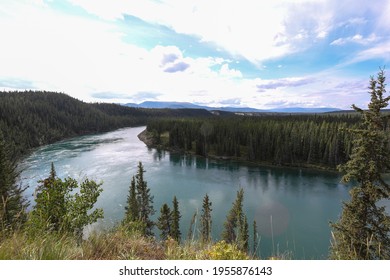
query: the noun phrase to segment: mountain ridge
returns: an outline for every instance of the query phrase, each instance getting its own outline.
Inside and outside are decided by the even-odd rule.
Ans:
[[[324,113],[329,112],[340,111],[342,110],[338,108],[326,107],[315,107],[311,108],[295,107],[287,107],[268,109],[260,109],[248,107],[229,107],[231,106],[223,107],[213,107],[200,105],[188,102],[162,101],[145,101],[138,104],[132,103],[121,104],[128,107],[144,108],[165,109],[205,109],[209,111],[222,111],[238,113],[264,113],[268,112],[277,113]]]

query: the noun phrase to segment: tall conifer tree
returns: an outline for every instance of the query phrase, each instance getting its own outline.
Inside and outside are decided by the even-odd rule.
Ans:
[[[334,237],[334,241],[331,248],[331,257],[337,259],[390,259],[390,218],[386,211],[385,207],[378,205],[380,200],[389,199],[390,191],[390,185],[383,179],[382,174],[390,170],[389,130],[388,123],[389,115],[384,114],[380,111],[388,106],[390,96],[385,97],[385,72],[381,69],[376,78],[371,77],[369,89],[371,100],[368,106],[368,110],[363,110],[354,105],[352,106],[354,110],[361,114],[362,118],[361,128],[349,131],[355,135],[353,151],[349,161],[344,165],[340,166],[340,170],[344,172],[343,182],[351,182],[356,185],[350,191],[351,197],[350,201],[344,203],[342,214],[338,222],[332,224]]]
[[[139,220],[139,209],[137,199],[135,179],[135,178],[133,175],[131,182],[129,190],[129,194],[127,198],[127,205],[125,208],[126,211],[125,216],[125,222],[135,222]]]
[[[222,233],[222,239],[228,243],[233,243],[237,241],[237,231],[238,227],[243,220],[243,208],[244,190],[241,188],[237,193],[236,199],[231,209],[228,214],[227,218],[224,224],[224,229]]]
[[[203,243],[207,243],[211,241],[211,229],[212,221],[211,214],[212,208],[211,209],[212,203],[209,199],[209,196],[206,194],[203,200],[202,212],[201,217],[201,224],[200,222],[201,230],[201,240]]]
[[[18,174],[16,170],[16,164],[11,159],[11,155],[9,151],[9,148],[3,140],[0,131],[0,231],[14,229],[22,224],[26,219],[26,214],[25,210],[28,204],[26,200],[23,196],[24,189],[20,186],[16,184]]]
[[[145,235],[149,236],[153,236],[152,228],[153,230],[154,223],[151,219],[151,217],[155,212],[153,205],[153,201],[154,197],[151,195],[150,190],[147,183],[144,179],[144,175],[145,171],[141,162],[139,162],[138,166],[138,170],[136,176],[135,175],[136,181],[137,200],[139,212],[139,221],[144,222],[145,230]]]
[[[160,213],[160,217],[158,218],[157,227],[160,231],[160,236],[162,240],[165,240],[169,238],[167,237],[171,237],[172,229],[172,213],[168,205],[165,202],[161,208]]]
[[[177,241],[179,242],[181,238],[180,225],[180,221],[181,215],[179,209],[179,204],[177,199],[176,196],[174,196],[173,201],[172,220],[171,237]]]

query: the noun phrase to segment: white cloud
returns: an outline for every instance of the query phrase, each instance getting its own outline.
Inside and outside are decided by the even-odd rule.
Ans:
[[[193,58],[184,56],[182,51],[177,46],[157,46],[150,51],[122,41],[122,36],[112,22],[105,22],[61,14],[45,8],[16,3],[9,6],[9,10],[13,17],[0,17],[0,32],[2,36],[0,47],[0,78],[2,82],[2,88],[27,86],[33,88],[61,91],[86,101],[95,101],[100,96],[107,100],[111,92],[113,97],[111,102],[123,102],[138,101],[140,92],[159,93],[160,100],[197,101],[199,91],[208,93],[202,100],[206,102],[222,100],[235,97],[239,92],[237,82],[231,79],[240,76],[240,71],[228,67],[229,62],[221,58],[209,57]]]
[[[294,52],[302,48],[302,38],[306,38],[304,34],[309,34],[315,38],[324,38],[328,34],[333,11],[327,8],[326,1],[318,0],[311,0],[257,1],[251,0],[229,1],[209,1],[205,0],[191,1],[182,0],[150,1],[126,1],[114,0],[109,2],[103,1],[71,0],[73,4],[81,6],[89,12],[95,14],[104,19],[114,20],[120,18],[125,14],[133,15],[145,21],[167,26],[179,33],[198,36],[203,42],[212,42],[235,55],[244,57],[255,64],[267,59],[280,57]]]
[[[364,50],[358,53],[357,54],[351,61],[349,61],[350,64],[362,61],[366,61],[372,59],[381,59],[385,62],[389,62],[390,60],[390,40],[389,40],[382,43],[377,44],[377,45]]]
[[[232,69],[228,66],[230,65],[226,63],[222,65],[220,70],[219,72],[221,76],[231,78],[242,78],[242,74],[239,70],[233,69]]]
[[[90,13],[98,16],[103,19],[114,21],[121,18],[126,14],[135,16],[145,21],[166,26],[181,34],[195,35],[205,42],[211,42],[235,55],[244,57],[254,63],[259,64],[265,60],[282,57],[306,49],[317,41],[327,38],[334,29],[343,25],[348,26],[363,25],[368,22],[365,17],[366,13],[373,13],[372,23],[389,30],[390,26],[389,22],[390,2],[386,0],[379,0],[374,6],[370,1],[356,0],[344,0],[342,4],[337,0],[286,0],[264,1],[251,0],[229,1],[217,1],[199,0],[195,1],[183,0],[169,0],[155,1],[151,0],[135,1],[112,0],[108,2],[104,0],[69,0],[75,5],[81,6]],[[341,37],[339,41],[335,40],[335,44],[343,42]]]
[[[292,88],[293,87],[297,87],[304,86],[310,84],[311,84],[316,81],[315,80],[314,78],[304,77],[292,77],[288,78],[285,78],[269,80],[260,80],[256,86],[259,92],[263,92],[267,90],[268,89],[275,89],[288,87]]]
[[[239,2],[199,1],[165,1],[166,5],[150,1],[121,1],[93,1],[71,0],[104,20],[94,17],[84,18],[50,10],[50,5],[40,5],[42,1],[31,6],[19,1],[11,1],[0,7],[0,32],[2,40],[0,46],[0,80],[2,86],[27,87],[61,91],[86,101],[98,101],[99,96],[110,102],[138,102],[147,97],[159,100],[170,100],[196,102],[217,106],[239,104],[243,106],[266,107],[273,102],[283,102],[287,104],[309,104],[348,108],[351,103],[358,103],[362,95],[354,95],[347,88],[355,90],[350,83],[341,88],[336,86],[343,80],[343,75],[333,73],[321,76],[315,75],[297,77],[291,74],[279,79],[246,78],[237,67],[243,67],[221,57],[190,57],[176,46],[157,46],[149,50],[124,42],[123,35],[118,31],[116,19],[121,18],[124,13],[133,14],[145,20],[166,25],[180,33],[197,35],[201,40],[215,43],[239,57],[243,56],[256,63],[266,59],[279,57],[305,48],[307,42],[314,40],[323,40],[335,26],[333,10],[322,1],[259,1],[243,0]],[[385,42],[371,47],[359,53],[355,61],[380,57],[390,53],[390,44]],[[380,35],[364,37],[358,33],[350,39],[359,42],[378,39]],[[258,75],[270,70],[264,64]],[[283,61],[283,71],[289,67]],[[303,7],[303,3],[311,5]],[[295,16],[290,16],[293,11]]]
[[[371,44],[379,40],[381,38],[378,38],[374,32],[367,37],[363,37],[361,34],[357,34],[353,36],[343,38],[339,38],[333,41],[330,45],[334,45],[341,46],[350,43],[355,43],[363,45],[366,45]]]

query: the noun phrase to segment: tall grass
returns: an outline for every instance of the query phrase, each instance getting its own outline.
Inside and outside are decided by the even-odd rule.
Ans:
[[[0,243],[0,259],[29,260],[53,260],[76,259],[81,255],[81,248],[77,246],[77,242],[74,237],[52,233],[38,236],[33,239],[30,238],[26,232],[18,231],[6,237],[3,237]]]
[[[93,233],[85,240],[81,242],[75,237],[69,234],[47,233],[38,235],[30,236],[27,231],[20,230],[9,235],[0,237],[0,259],[15,260],[115,260],[161,260],[165,259],[178,260],[224,259],[248,259],[251,257],[237,249],[236,245],[223,242],[211,243],[204,244],[197,241],[188,241],[181,244],[171,239],[164,241],[158,241],[152,238],[147,238],[135,232],[130,233],[119,227],[106,232]]]

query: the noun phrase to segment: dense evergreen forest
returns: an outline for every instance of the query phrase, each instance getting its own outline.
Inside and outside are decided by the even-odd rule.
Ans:
[[[108,131],[123,127],[145,125],[149,118],[160,117],[182,117],[207,116],[212,114],[205,110],[180,109],[176,110],[162,109],[154,109],[132,108],[122,106],[117,104],[97,103],[85,103],[62,93],[42,91],[26,91],[22,92],[0,92],[0,133],[12,151],[12,154],[18,156],[27,152],[29,149],[60,140],[69,137],[86,134],[90,134]]]
[[[358,115],[351,113],[338,114],[274,115],[216,117],[199,119],[153,119],[148,122],[147,129],[156,144],[169,149],[189,152],[204,156],[215,156],[221,158],[231,158],[277,165],[306,166],[314,166],[334,169],[338,165],[347,161],[352,148],[352,136],[346,130],[356,126],[360,119]]]

